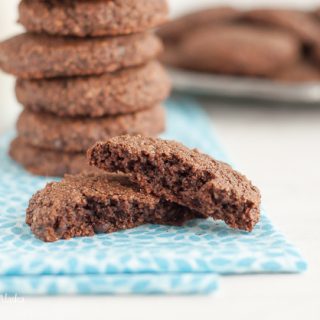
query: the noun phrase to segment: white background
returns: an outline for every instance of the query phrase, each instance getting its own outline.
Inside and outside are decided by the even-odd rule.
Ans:
[[[234,161],[262,190],[264,205],[275,224],[299,247],[309,264],[309,270],[304,275],[263,275],[257,276],[223,277],[219,291],[216,295],[207,297],[108,297],[36,298],[26,297],[24,302],[12,305],[0,304],[0,319],[7,319],[107,319],[162,319],[226,319],[293,320],[297,319],[320,320],[320,183],[320,107],[292,106],[239,103],[235,105],[221,101],[205,101],[207,109],[214,122],[223,144]],[[12,125],[18,109],[12,90],[12,81],[9,76],[0,74],[0,131]],[[8,1],[0,0],[0,39],[20,30],[14,25],[16,0]],[[235,3],[239,5],[258,5],[263,1],[202,1],[172,0],[172,7],[174,15],[205,3]],[[320,1],[264,1],[264,3],[296,6],[313,6]]]

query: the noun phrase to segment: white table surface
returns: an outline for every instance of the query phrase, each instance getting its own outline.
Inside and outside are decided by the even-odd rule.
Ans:
[[[219,291],[211,296],[192,296],[182,297],[168,296],[74,297],[24,297],[24,301],[11,304],[0,302],[0,319],[93,319],[162,319],[238,319],[257,319],[261,320],[280,319],[297,319],[320,320],[320,180],[320,107],[309,108],[300,106],[289,107],[265,106],[259,104],[250,105],[246,103],[235,105],[226,102],[206,101],[207,110],[214,121],[216,129],[226,150],[242,171],[248,175],[262,190],[264,205],[275,224],[282,230],[291,241],[299,247],[309,264],[309,270],[303,275],[259,275],[222,277]]]

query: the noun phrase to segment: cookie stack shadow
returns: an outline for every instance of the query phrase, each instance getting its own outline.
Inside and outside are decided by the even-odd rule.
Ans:
[[[26,33],[14,37],[0,43],[0,69],[17,77],[16,88],[16,96],[24,108],[17,122],[17,137],[10,145],[10,156],[33,174],[51,176],[62,176],[67,173],[74,174],[83,171],[94,170],[88,166],[85,155],[87,149],[97,141],[125,134],[138,134],[156,136],[165,129],[165,113],[161,103],[170,93],[170,81],[164,69],[156,60],[162,49],[162,43],[151,30],[166,21],[168,10],[166,1],[133,0],[125,1],[94,1],[86,0],[77,2],[56,0],[48,2],[37,0],[22,0],[19,6],[19,22],[25,27]]]

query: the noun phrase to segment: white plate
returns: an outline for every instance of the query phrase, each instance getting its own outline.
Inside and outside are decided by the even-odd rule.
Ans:
[[[181,70],[182,69],[169,68],[169,71],[172,78],[174,90],[205,95],[216,95],[216,96],[249,98],[273,101],[313,103],[320,102],[320,82],[308,83],[282,83],[269,80],[254,78],[217,75]]]

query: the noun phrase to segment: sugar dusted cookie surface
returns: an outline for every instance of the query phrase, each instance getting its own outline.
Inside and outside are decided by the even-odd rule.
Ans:
[[[123,68],[135,66],[143,64],[156,57],[162,51],[162,45],[159,39],[154,35],[150,33],[142,33],[125,36],[113,37],[80,38],[68,37],[59,37],[42,34],[37,34],[25,33],[20,35],[13,37],[0,43],[0,68],[4,71],[12,74],[20,78],[33,79],[93,75],[99,75],[104,73],[113,72]]]
[[[151,107],[159,103],[169,95],[170,89],[170,81],[164,69],[159,63],[153,61],[145,65],[122,70],[117,72],[98,76],[77,77],[33,80],[18,79],[16,86],[16,92],[18,100],[26,109],[37,112],[47,112],[61,116],[80,116],[99,117],[107,115],[112,115],[130,113]]]
[[[20,115],[17,124],[17,129],[18,133],[27,143],[36,147],[41,148],[59,151],[74,152],[84,152],[97,141],[106,140],[112,137],[124,134],[141,134],[155,136],[163,132],[165,128],[165,111],[163,107],[160,105],[133,113],[114,116],[109,116],[97,118],[81,118],[59,117],[45,113],[40,113],[24,110]]]
[[[45,0],[22,0],[19,7],[19,21],[29,32],[42,32],[57,35],[86,37],[84,36],[91,36],[116,35],[136,33],[158,26],[167,20],[168,8],[166,0],[80,0],[76,1],[72,0]]]

